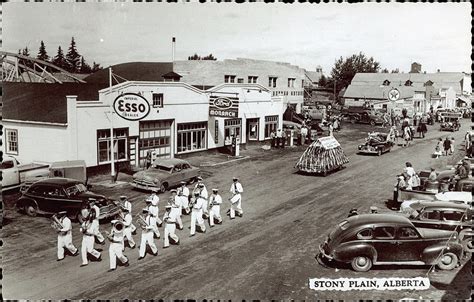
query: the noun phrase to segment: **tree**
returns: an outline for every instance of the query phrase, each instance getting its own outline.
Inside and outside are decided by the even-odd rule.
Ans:
[[[327,78],[323,75],[322,75],[318,82],[318,85],[321,87],[326,87],[326,86],[328,82]]]
[[[389,70],[386,68],[385,68],[380,72],[383,73],[389,73]]]
[[[93,64],[92,68],[92,72],[95,72],[100,70],[103,69],[100,65],[101,64],[99,64],[94,61]]]
[[[92,70],[91,66],[87,64],[83,56],[82,55],[80,64],[80,68],[79,72],[82,74],[87,74],[92,72]]]
[[[189,55],[188,60],[199,60],[202,58],[196,54],[198,53],[196,53],[192,56],[190,56]]]
[[[396,69],[391,71],[391,73],[399,73],[400,72],[398,68],[396,68]]]
[[[354,54],[351,56],[346,58],[340,57],[335,63],[334,67],[332,68],[331,75],[333,82],[329,83],[333,87],[335,83],[336,90],[336,94],[343,88],[347,87],[351,82],[353,78],[356,73],[371,73],[378,72],[380,68],[380,63],[374,60],[373,57],[368,58],[361,52],[358,54]]]
[[[43,41],[41,41],[40,44],[39,50],[38,52],[37,59],[45,61],[49,61],[49,56],[46,51],[45,46]]]
[[[217,60],[217,58],[216,58],[211,54],[209,54],[209,55],[202,58],[202,60]]]
[[[68,71],[73,72],[71,73],[79,72],[80,68],[81,55],[78,52],[76,48],[76,43],[74,39],[74,37],[72,37],[70,45],[68,51],[66,55],[66,61],[68,66]]]
[[[29,50],[28,47],[25,47],[22,51],[22,55],[25,56],[30,56]]]
[[[62,48],[59,45],[56,56],[53,58],[52,63],[58,67],[63,69],[67,68],[67,64],[64,55]]]

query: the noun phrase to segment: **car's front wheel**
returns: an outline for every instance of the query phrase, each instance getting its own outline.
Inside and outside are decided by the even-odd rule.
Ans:
[[[465,252],[472,253],[474,250],[473,251],[472,237],[467,238],[463,239],[462,244],[463,248]]]
[[[24,210],[27,215],[32,217],[36,217],[37,215],[37,206],[32,203],[28,203],[30,204],[25,205]]]
[[[455,268],[458,262],[458,258],[454,253],[450,252],[445,252],[441,257],[437,265],[438,265],[439,268],[443,270],[451,270]]]
[[[372,266],[372,260],[369,258],[365,256],[359,256],[357,257],[356,257],[352,260],[351,265],[354,271],[363,272],[369,271]]]

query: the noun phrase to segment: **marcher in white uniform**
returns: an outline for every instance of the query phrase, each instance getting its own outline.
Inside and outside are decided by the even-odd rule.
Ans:
[[[112,220],[111,222],[113,226],[108,238],[111,242],[109,248],[110,267],[109,272],[116,270],[116,263],[117,257],[124,266],[129,266],[129,261],[127,257],[123,255],[122,251],[124,243],[124,224],[117,220]]]
[[[72,229],[71,220],[67,216],[67,211],[63,211],[56,214],[59,221],[62,226],[63,227],[57,230],[58,236],[58,240],[57,261],[60,261],[64,259],[64,249],[66,248],[73,256],[77,256],[79,252],[77,248],[73,245],[72,240]]]
[[[159,227],[161,227],[162,223],[161,219],[160,219],[158,214],[159,208],[159,202],[160,200],[156,193],[157,192],[152,192],[152,193],[149,197],[149,199],[151,199],[152,206],[156,206],[156,212],[157,210],[155,218]],[[155,215],[154,213],[153,215]]]
[[[154,256],[158,256],[158,250],[154,242],[154,230],[153,226],[157,225],[156,224],[156,219],[152,216],[150,214],[148,209],[143,209],[143,213],[147,215],[144,218],[144,223],[147,225],[142,225],[141,244],[140,242],[139,256],[138,260],[140,260],[144,258],[147,244],[149,245],[151,249]]]
[[[181,200],[182,212],[188,214],[190,213],[189,202],[189,190],[186,186],[186,182],[185,181],[181,181],[181,185],[177,190],[177,194],[178,196]]]
[[[176,212],[173,212],[173,208],[170,204],[165,207],[166,211],[163,220],[165,224],[164,237],[164,248],[170,247],[169,246],[170,242],[169,241],[170,236],[172,240],[174,244],[179,244],[179,237],[175,234],[177,221],[177,216]]]
[[[205,232],[206,230],[204,223],[203,217],[203,205],[205,201],[200,195],[199,197],[199,192],[195,192],[194,195],[194,199],[191,214],[191,227],[190,236],[194,236],[195,235],[196,227],[196,222],[200,227],[202,232]]]
[[[120,195],[120,199],[122,203],[122,207],[123,207],[128,209],[128,213],[132,214],[132,205],[130,201],[128,200],[127,196],[122,195],[121,197]],[[132,221],[131,226],[131,233],[134,234],[136,233],[136,226],[135,226]]]
[[[169,200],[169,204],[171,207],[171,212],[172,212],[179,229],[181,230],[183,229],[183,225],[181,217],[182,207],[181,203],[181,199],[177,195],[177,190],[174,189],[170,191],[171,195]]]
[[[93,221],[94,225],[96,228],[95,236],[100,244],[105,245],[105,239],[101,233],[100,232],[100,226],[99,222],[100,210],[98,206],[97,207],[97,202],[95,199],[91,198],[89,198],[89,200],[91,211],[91,212],[95,213],[93,215]]]
[[[160,233],[158,229],[158,225],[157,222],[159,218],[158,217],[159,213],[159,209],[157,203],[153,199],[149,198],[146,200],[147,208],[149,211],[149,215],[153,217],[155,222],[156,223],[152,225],[154,233],[154,236],[159,239],[160,237]],[[160,227],[161,225],[161,219],[160,221]]]
[[[222,222],[222,218],[220,214],[220,206],[222,203],[222,199],[220,195],[218,193],[218,189],[212,189],[212,193],[209,199],[209,209],[210,207],[209,216],[209,221],[210,227],[213,227],[215,222],[214,223],[214,219],[217,220],[217,224],[221,224]]]
[[[128,208],[125,207],[121,209],[124,213],[124,222],[123,220],[124,228],[123,233],[124,237],[124,241],[127,240],[130,247],[130,248],[134,249],[136,245],[132,236],[132,224],[133,226],[132,220],[133,222],[132,216],[128,209]]]
[[[85,220],[82,224],[81,229],[82,234],[83,232],[83,238],[81,248],[82,263],[80,267],[88,265],[88,254],[91,254],[97,261],[101,261],[101,253],[94,249],[94,238],[97,234],[97,229],[94,223],[93,215],[89,215],[89,219]]]
[[[243,188],[238,179],[237,177],[233,177],[233,182],[230,188],[230,192],[234,195],[229,199],[231,203],[230,214],[230,219],[235,219],[235,215],[236,211],[239,217],[243,217],[243,212],[241,204],[242,200],[242,196],[241,195],[243,192]]]

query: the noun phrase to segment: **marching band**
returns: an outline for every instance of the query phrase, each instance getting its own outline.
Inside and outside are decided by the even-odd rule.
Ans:
[[[171,195],[165,208],[165,213],[161,221],[158,206],[159,198],[154,191],[145,201],[147,206],[142,210],[142,215],[137,215],[136,220],[141,230],[141,237],[138,261],[144,258],[149,247],[153,256],[158,256],[158,249],[155,243],[155,238],[160,239],[160,234],[158,229],[164,221],[164,229],[163,248],[168,248],[170,244],[179,245],[180,241],[175,229],[183,230],[183,224],[181,218],[181,214],[191,214],[190,237],[195,236],[197,223],[202,233],[206,232],[205,219],[211,228],[223,221],[219,211],[223,202],[218,189],[214,188],[210,197],[200,176],[192,192],[191,197],[185,182],[181,182],[181,186],[176,190],[171,190]],[[129,259],[123,254],[126,241],[131,249],[135,248],[136,244],[133,238],[136,228],[133,223],[132,212],[132,205],[126,196],[120,196],[120,201],[114,202],[119,209],[116,219],[111,221],[112,227],[110,232],[104,231],[110,243],[109,250],[110,265],[109,272],[116,270],[118,258],[122,266],[129,266]],[[105,239],[99,231],[99,219],[100,211],[95,199],[90,198],[83,206],[81,211],[80,228],[82,235],[81,253],[82,261],[81,267],[88,265],[90,259],[101,261],[101,253],[93,247],[97,239],[98,243],[105,244]],[[67,216],[67,212],[63,211],[52,216],[51,226],[57,232],[58,242],[57,261],[63,261],[65,249],[73,256],[79,255],[79,250],[72,244],[72,226],[71,221]],[[243,212],[241,207],[243,187],[235,176],[230,189],[231,194],[229,215],[232,220],[236,215],[242,218]]]

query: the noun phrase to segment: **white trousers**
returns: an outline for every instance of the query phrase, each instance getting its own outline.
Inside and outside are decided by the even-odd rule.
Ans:
[[[241,205],[241,194],[235,194],[231,199],[230,218],[235,218],[235,213],[243,214],[243,211]]]
[[[153,231],[154,235],[158,238],[160,238],[160,231],[159,233],[158,225],[156,224],[151,227],[153,227]]]
[[[175,213],[174,217],[175,216],[177,221],[176,222],[181,230],[183,227],[183,225],[181,217],[181,208],[175,208],[173,207],[170,211]]]
[[[135,245],[135,243],[132,236],[132,228],[131,226],[129,227],[125,227],[124,230],[124,239],[127,239],[128,242],[130,247],[133,248]]]
[[[95,237],[97,238],[98,242],[102,243],[105,242],[105,239],[101,233],[100,234],[99,227],[99,221],[100,220],[96,219],[92,222],[94,229],[95,227],[96,232]]]
[[[195,210],[193,209],[191,213],[191,229],[190,234],[193,235],[195,234],[196,228],[196,222],[200,226],[202,231],[205,231],[206,229],[204,223],[204,221],[202,217],[203,213],[202,209],[200,210]]]
[[[157,252],[157,248],[154,242],[153,231],[143,231],[141,237],[141,241],[140,245],[139,254],[140,257],[144,257],[145,255],[147,243],[149,245],[153,253],[155,253]]]
[[[222,222],[222,218],[220,214],[220,205],[215,205],[211,207],[209,215],[210,215],[209,219],[209,223],[212,227],[214,224],[214,218],[218,220],[220,222]]]
[[[119,243],[111,242],[109,248],[110,268],[115,270],[116,266],[116,261],[117,257],[124,265],[127,261],[128,263],[128,258],[123,255],[122,251],[123,243]]]
[[[189,207],[189,205],[188,196],[180,196],[180,201],[182,209],[185,209]]]
[[[88,264],[87,254],[89,253],[95,257],[95,258],[99,258],[101,254],[96,250],[94,248],[94,236],[83,235],[83,238],[81,248],[82,264]]]
[[[58,235],[57,255],[58,259],[63,259],[64,257],[64,248],[68,249],[70,253],[74,254],[75,253],[77,252],[77,248],[72,244],[72,236],[71,232],[69,232],[65,235]]]
[[[166,223],[164,233],[164,247],[168,247],[169,245],[169,237],[171,237],[175,243],[178,243],[179,241],[179,237],[175,234],[176,228],[176,224],[174,223]]]

